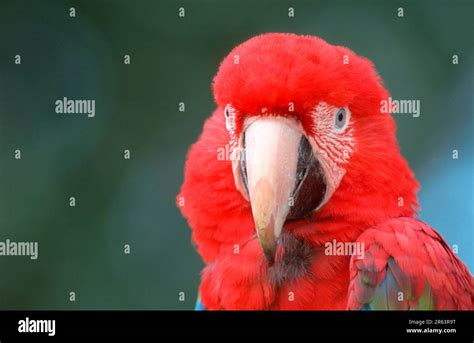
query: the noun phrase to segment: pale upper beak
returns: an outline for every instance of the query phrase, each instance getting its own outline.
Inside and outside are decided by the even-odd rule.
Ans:
[[[241,164],[240,172],[246,175],[241,175],[249,198],[257,234],[264,253],[270,264],[274,263],[277,244],[285,222],[292,211],[303,213],[321,203],[325,190],[323,174],[303,133],[295,122],[289,118],[268,116],[258,118],[249,125],[245,131],[243,138],[243,146],[245,150],[245,164]],[[301,191],[306,178],[310,179],[309,185],[316,188],[307,199],[297,199],[299,193],[309,193]],[[310,202],[309,206],[306,200]]]

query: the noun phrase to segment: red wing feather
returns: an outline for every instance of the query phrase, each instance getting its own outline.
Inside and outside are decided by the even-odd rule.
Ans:
[[[412,218],[397,218],[376,226],[364,232],[358,239],[358,243],[364,243],[365,252],[363,260],[353,256],[350,265],[350,278],[347,309],[355,310],[363,309],[380,310],[405,309],[472,310],[472,276],[466,267],[456,256],[442,237],[427,224]]]

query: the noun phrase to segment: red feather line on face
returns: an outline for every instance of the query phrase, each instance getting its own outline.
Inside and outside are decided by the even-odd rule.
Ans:
[[[188,153],[185,170],[185,178],[178,199],[183,199],[180,208],[192,229],[192,237],[206,265],[202,275],[201,293],[204,306],[209,309],[341,309],[347,308],[347,291],[349,283],[349,256],[324,256],[324,243],[329,241],[354,242],[363,231],[372,226],[396,217],[414,217],[418,206],[416,196],[418,185],[411,170],[401,155],[396,140],[394,122],[390,115],[380,114],[380,102],[388,96],[371,62],[342,47],[333,46],[319,38],[286,34],[267,34],[253,38],[237,47],[223,60],[213,86],[217,109],[205,123],[203,133]],[[277,115],[296,119],[301,125],[302,132],[315,141],[327,141],[330,137],[317,137],[314,128],[317,105],[323,102],[335,108],[347,107],[350,111],[351,149],[348,159],[337,162],[344,165],[345,173],[339,185],[324,206],[307,218],[286,223],[281,243],[277,248],[275,266],[269,266],[256,237],[255,226],[249,202],[236,187],[231,159],[217,159],[218,152],[232,143],[226,125],[224,110],[230,103],[235,111],[232,126],[234,145],[241,136],[246,118]],[[310,248],[311,253],[295,253],[294,247]],[[285,266],[288,256],[299,256],[291,260],[298,264]],[[343,63],[347,56],[349,64]],[[336,154],[337,148],[330,152]]]

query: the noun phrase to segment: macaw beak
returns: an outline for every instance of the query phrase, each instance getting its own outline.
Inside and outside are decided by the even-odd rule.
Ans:
[[[251,207],[257,235],[264,253],[270,265],[274,264],[277,245],[286,219],[296,219],[304,216],[313,210],[322,202],[326,189],[322,169],[314,156],[310,145],[304,134],[293,120],[287,118],[267,116],[258,118],[249,125],[243,135],[242,142],[245,153],[245,160],[240,165],[240,171]],[[305,185],[307,179],[311,179],[308,185],[313,188],[313,194],[308,196]],[[301,194],[306,199],[299,199]]]

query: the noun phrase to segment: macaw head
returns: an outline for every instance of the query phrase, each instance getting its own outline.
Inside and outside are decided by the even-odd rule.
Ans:
[[[222,63],[214,80],[213,89],[219,112],[227,129],[232,158],[232,173],[236,188],[251,208],[256,232],[268,262],[273,263],[277,246],[283,227],[296,230],[305,223],[337,218],[355,222],[374,223],[392,216],[413,216],[417,206],[416,193],[418,186],[410,169],[400,154],[395,135],[395,124],[389,113],[381,113],[381,102],[389,97],[371,62],[346,48],[331,45],[319,38],[289,34],[265,34],[251,39],[232,50]]]

